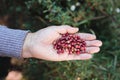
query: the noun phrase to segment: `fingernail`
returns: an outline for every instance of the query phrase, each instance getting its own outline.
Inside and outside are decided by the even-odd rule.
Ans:
[[[71,27],[77,31],[79,31],[79,28],[73,27]]]

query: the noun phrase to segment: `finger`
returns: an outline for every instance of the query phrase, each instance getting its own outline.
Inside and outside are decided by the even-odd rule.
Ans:
[[[74,33],[78,32],[78,30],[80,29],[76,28],[66,25],[61,25],[63,26],[59,26],[55,27],[55,30],[59,33],[64,34],[68,32],[69,33]]]
[[[68,60],[85,60],[93,58],[92,57],[92,55],[91,54],[83,53],[85,54],[75,55],[67,55],[69,56],[65,59]]]
[[[99,40],[94,40],[92,41],[84,41],[86,42],[86,46],[94,46],[92,47],[97,46],[95,47],[99,46],[98,47],[102,45],[102,42]]]
[[[92,34],[86,33],[79,33],[76,35],[79,35],[82,39],[87,40],[95,40],[96,38],[96,36]]]
[[[86,47],[86,53],[90,53],[91,54],[96,53],[100,51],[100,48],[98,47]]]

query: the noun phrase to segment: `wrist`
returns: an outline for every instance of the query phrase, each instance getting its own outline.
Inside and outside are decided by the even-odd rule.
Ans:
[[[22,52],[22,58],[28,58],[32,57],[32,56],[29,49],[32,36],[33,33],[28,33],[26,36],[25,40],[24,41]]]

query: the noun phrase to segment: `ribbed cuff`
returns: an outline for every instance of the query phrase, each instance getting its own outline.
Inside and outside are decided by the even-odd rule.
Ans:
[[[12,57],[21,58],[22,49],[24,42],[26,36],[29,31],[20,30],[16,30],[7,28],[0,27],[0,56]]]

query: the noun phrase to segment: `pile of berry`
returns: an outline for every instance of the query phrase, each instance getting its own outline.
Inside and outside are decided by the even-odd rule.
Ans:
[[[78,54],[85,53],[86,49],[86,44],[85,40],[81,39],[80,36],[73,34],[65,33],[67,34],[62,34],[62,37],[57,40],[53,42],[53,46],[56,51],[57,49],[57,53],[60,54],[66,52],[68,52],[70,54]]]

